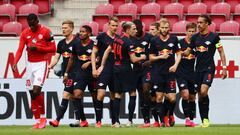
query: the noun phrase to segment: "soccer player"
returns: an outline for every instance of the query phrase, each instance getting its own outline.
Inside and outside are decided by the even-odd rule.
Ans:
[[[138,19],[137,19],[132,22],[136,25],[137,31],[136,35],[137,36],[129,38],[132,40],[134,47],[134,52],[136,57],[140,57],[143,53],[147,56],[146,60],[139,63],[134,63],[133,66],[133,70],[137,87],[140,97],[140,107],[144,120],[144,124],[140,125],[140,127],[150,127],[150,96],[149,92],[151,87],[150,81],[151,77],[150,68],[150,62],[148,58],[149,52],[149,43],[152,37],[153,37],[151,34],[143,32],[142,28],[143,28],[142,22]],[[130,96],[129,109],[129,121],[126,126],[131,126],[132,122],[133,112],[134,114],[136,95],[136,91],[133,91]]]
[[[198,33],[192,36],[190,45],[186,51],[184,53],[185,55],[190,53],[190,50],[195,49],[196,51],[196,64],[195,68],[196,74],[196,84],[198,85],[199,107],[200,114],[202,122],[201,128],[202,127],[209,127],[210,124],[208,115],[209,111],[209,99],[208,92],[213,80],[215,71],[214,55],[216,50],[219,52],[223,67],[222,74],[222,79],[224,79],[227,77],[226,66],[226,59],[223,47],[221,43],[219,35],[217,33],[209,32],[208,27],[211,23],[211,18],[207,15],[200,15],[198,18],[197,22],[197,26],[199,31]]]
[[[157,112],[155,107],[156,105],[156,91],[155,93],[154,89],[151,88],[150,94],[151,98],[151,108],[152,114],[154,118],[155,121],[154,122],[152,126],[154,127],[158,127],[160,126]],[[159,23],[157,22],[155,22],[151,24],[149,30],[150,28],[149,33],[153,36],[159,36]]]
[[[194,70],[195,56],[195,52],[192,50],[190,54],[186,56],[182,54],[182,58],[177,70],[177,80],[178,88],[179,88],[182,99],[182,107],[184,112],[185,118],[185,126],[188,127],[193,127],[196,125],[192,120],[194,119],[196,110],[195,97],[196,94]],[[186,37],[180,40],[179,41],[181,48],[182,51],[186,50],[190,45],[190,40],[192,36],[192,35],[196,33],[197,25],[194,23],[188,23],[186,26]]]
[[[135,36],[137,31],[136,28],[135,24],[131,22],[126,22],[124,23],[123,23],[122,27],[124,34],[120,37],[115,38],[113,43],[108,47],[104,53],[104,55],[102,61],[101,66],[99,69],[99,73],[104,68],[107,58],[110,52],[113,51],[114,55],[114,66],[113,70],[114,86],[115,97],[114,102],[114,119],[112,120],[115,120],[113,125],[111,126],[114,127],[120,127],[119,119],[120,107],[120,103],[122,96],[123,93],[127,92],[131,93],[131,91],[136,91],[136,82],[134,79],[134,75],[133,70],[131,66],[131,62],[135,63],[144,61],[146,59],[146,55],[142,54],[138,57],[135,56],[134,52],[134,48],[133,44],[129,38],[131,36]]]
[[[48,65],[47,61],[49,58],[49,53],[55,53],[56,49],[55,41],[51,32],[48,28],[40,24],[37,15],[33,14],[29,14],[27,17],[27,21],[30,28],[26,28],[22,33],[20,37],[19,47],[16,53],[16,57],[14,61],[13,70],[14,71],[18,70],[17,69],[17,64],[22,55],[23,50],[26,44],[27,56],[27,66],[26,71],[27,73],[26,86],[29,91],[31,98],[31,106],[32,112],[36,120],[36,124],[32,125],[34,129],[40,129],[45,128],[47,120],[46,119],[44,115],[45,114],[44,97],[41,93],[42,87],[46,78],[48,71]]]
[[[113,43],[114,40],[117,35],[116,34],[118,27],[119,22],[117,17],[112,17],[109,21],[108,25],[108,29],[107,32],[104,32],[98,35],[96,39],[97,43],[94,45],[93,50],[91,57],[92,65],[92,71],[93,77],[97,78],[97,85],[96,87],[97,91],[96,110],[96,125],[94,125],[98,128],[101,128],[102,124],[101,119],[102,119],[103,107],[103,102],[106,91],[106,86],[108,86],[110,91],[110,111],[112,117],[113,115],[113,102],[114,98],[113,87],[113,65],[114,61],[113,58],[113,54],[110,54],[110,55],[103,70],[101,74],[100,75],[97,69],[101,65],[96,63],[96,58],[99,57],[99,63],[101,63],[102,58],[105,51],[109,45]],[[113,121],[113,116],[112,119],[112,124],[114,124]]]
[[[80,29],[80,43],[78,44],[74,44],[72,50],[72,54],[73,54],[70,58],[65,72],[63,82],[66,83],[73,83],[74,87],[73,93],[74,101],[76,102],[75,111],[78,112],[78,116],[76,116],[76,119],[79,120],[81,119],[80,126],[83,127],[88,127],[88,123],[86,119],[82,105],[82,101],[84,93],[84,91],[86,88],[86,86],[90,86],[93,84],[92,69],[90,65],[91,63],[91,56],[92,50],[94,43],[94,41],[90,39],[90,37],[92,33],[92,28],[87,25],[83,25]],[[72,68],[76,69],[76,76],[73,82],[68,82],[68,78],[69,72]],[[90,92],[94,91],[92,90],[94,89],[89,89]]]
[[[164,115],[168,112],[170,116],[170,121],[172,117],[175,105],[176,97],[176,90],[175,73],[179,63],[181,59],[181,53],[178,44],[178,38],[169,34],[170,27],[170,23],[169,22],[166,18],[162,18],[159,23],[160,23],[160,36],[155,37],[151,39],[150,44],[150,53],[149,58],[150,60],[153,64],[153,73],[152,77],[153,83],[153,88],[156,92],[156,109],[161,121],[161,126],[163,126],[163,122],[165,121],[165,126],[168,127],[170,126],[168,120],[164,120]],[[168,110],[165,111],[162,101],[163,101],[164,93],[166,93],[166,97],[165,100],[168,100]],[[175,61],[175,58],[175,54],[177,54],[177,57]]]
[[[49,69],[51,69],[56,65],[62,55],[63,59],[63,61],[61,65],[61,71],[62,75],[61,75],[62,77],[64,72],[65,73],[69,58],[71,57],[72,53],[72,49],[74,44],[79,44],[78,39],[72,34],[74,27],[74,22],[70,20],[69,20],[62,22],[62,31],[63,35],[65,38],[60,41],[59,42],[57,46],[57,52],[51,62],[49,66]],[[67,109],[69,101],[72,97],[73,91],[73,83],[65,83],[64,86],[63,96],[60,107],[59,107],[57,112],[57,116],[56,120],[50,121],[49,122],[50,125],[54,127],[58,127],[60,121],[63,117]],[[72,69],[69,73],[68,80],[67,82],[73,82],[75,75],[74,71]]]

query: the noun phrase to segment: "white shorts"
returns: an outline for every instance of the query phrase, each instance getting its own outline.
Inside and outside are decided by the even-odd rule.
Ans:
[[[33,86],[38,86],[42,87],[46,78],[48,71],[48,66],[47,68],[48,64],[47,61],[44,61],[40,62],[28,62],[26,69],[27,76],[26,81],[26,89],[28,90],[32,90],[33,88]]]

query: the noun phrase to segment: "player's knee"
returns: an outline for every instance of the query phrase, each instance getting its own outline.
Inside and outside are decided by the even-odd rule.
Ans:
[[[74,98],[82,98],[83,96],[83,91],[79,90],[75,90],[74,93]]]

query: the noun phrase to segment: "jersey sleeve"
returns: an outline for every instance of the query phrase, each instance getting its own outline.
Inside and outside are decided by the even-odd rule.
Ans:
[[[130,40],[126,42],[127,50],[129,55],[133,54],[134,52],[134,45],[132,41]]]
[[[57,49],[57,53],[62,54],[63,53],[61,48],[62,44],[61,40],[59,43],[58,41]]]
[[[215,41],[215,45],[216,49],[219,49],[223,47],[221,43],[221,41],[219,35],[217,33]]]
[[[179,41],[177,37],[175,37],[174,46],[174,52],[177,53],[181,51],[181,46]]]
[[[157,51],[156,45],[154,41],[154,39],[153,37],[150,41],[149,48],[149,54],[156,54],[157,56],[158,49]]]
[[[193,35],[191,38],[190,45],[188,46],[192,49],[194,49],[196,46],[195,42],[196,38],[196,35]]]
[[[101,34],[99,34],[94,41],[94,46],[93,47],[97,49],[101,48],[100,47],[101,41],[101,36],[102,38]]]

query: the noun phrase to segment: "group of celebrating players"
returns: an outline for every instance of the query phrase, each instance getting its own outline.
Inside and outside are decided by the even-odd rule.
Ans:
[[[73,102],[76,122],[69,125],[72,127],[87,127],[89,126],[85,116],[82,101],[87,86],[91,94],[96,116],[96,122],[95,127],[102,128],[103,102],[107,85],[110,92],[110,101],[109,106],[112,123],[112,127],[121,127],[119,117],[121,99],[124,93],[129,92],[128,117],[128,121],[125,125],[129,127],[133,125],[133,119],[136,103],[137,90],[140,101],[140,108],[144,121],[139,127],[145,128],[152,127],[167,127],[174,126],[175,122],[173,114],[176,100],[176,81],[181,94],[183,111],[185,116],[185,126],[190,127],[194,127],[197,125],[192,121],[196,116],[196,95],[198,92],[198,100],[200,115],[202,122],[201,127],[210,127],[208,115],[209,111],[209,103],[208,90],[212,83],[215,71],[214,56],[216,49],[219,52],[223,67],[222,74],[223,79],[227,78],[226,67],[226,60],[223,48],[218,34],[208,31],[208,26],[212,23],[208,15],[200,15],[196,24],[191,22],[186,25],[186,37],[180,40],[175,36],[169,33],[170,29],[170,22],[165,18],[151,24],[149,33],[144,33],[142,23],[139,19],[132,22],[125,22],[121,23],[122,31],[121,35],[116,34],[120,24],[117,17],[113,17],[109,20],[107,32],[100,33],[95,40],[90,39],[93,30],[87,25],[81,26],[79,34],[73,35],[74,22],[69,20],[62,22],[62,30],[64,38],[58,43],[56,53],[47,69],[52,69],[58,62],[62,55],[63,60],[61,68],[63,78],[64,88],[61,104],[58,110],[56,119],[48,122],[52,126],[57,128],[66,111],[70,100]],[[30,14],[27,20],[30,27],[23,32],[20,39],[20,46],[17,52],[17,57],[14,63],[13,70],[16,70],[16,65],[21,56],[25,43],[26,45],[28,54],[38,55],[40,59],[31,60],[30,56],[28,55],[28,66],[27,85],[30,91],[32,107],[32,111],[37,121],[32,128],[45,128],[47,120],[44,117],[44,106],[43,97],[41,94],[41,88],[46,77],[46,64],[40,64],[43,68],[38,68],[39,66],[31,65],[45,61],[48,54],[54,52],[54,40],[48,29],[38,23],[38,19],[36,15]],[[151,126],[150,121],[150,114],[153,115],[155,121]],[[43,27],[48,30],[43,30]],[[196,32],[198,27],[198,34]]]

